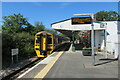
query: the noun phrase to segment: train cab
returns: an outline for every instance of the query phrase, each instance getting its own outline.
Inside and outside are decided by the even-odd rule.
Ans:
[[[44,31],[40,32],[35,35],[35,41],[34,48],[38,57],[46,57],[50,55],[54,49],[54,45],[53,36],[52,34]]]

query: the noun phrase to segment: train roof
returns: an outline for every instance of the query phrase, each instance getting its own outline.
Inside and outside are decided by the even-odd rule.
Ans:
[[[36,33],[37,36],[37,34],[46,33],[47,34],[48,33],[55,36],[63,38],[68,38],[63,36],[62,36],[54,34],[55,33],[45,31],[41,31],[41,32]]]

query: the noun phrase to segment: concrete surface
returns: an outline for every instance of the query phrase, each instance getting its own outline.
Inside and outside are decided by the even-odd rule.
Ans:
[[[45,77],[46,78],[118,78],[118,61],[112,60],[114,59],[109,60],[105,60],[103,59],[104,57],[103,55],[99,54],[96,56],[96,66],[93,66],[92,63],[92,57],[90,56],[83,56],[81,51],[72,52],[66,51],[57,61]],[[102,59],[104,60],[99,60]]]

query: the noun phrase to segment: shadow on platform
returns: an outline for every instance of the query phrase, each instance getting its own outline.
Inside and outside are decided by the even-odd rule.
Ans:
[[[99,59],[100,61],[104,61],[103,62],[95,64],[95,66],[97,66],[109,63],[116,61],[118,60],[116,59]]]
[[[82,50],[83,48],[84,47],[82,43],[78,44],[75,44],[75,50]]]

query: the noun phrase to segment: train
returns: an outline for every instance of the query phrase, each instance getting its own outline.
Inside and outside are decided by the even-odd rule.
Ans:
[[[62,44],[64,40],[70,40],[68,38],[54,34],[49,32],[43,31],[36,33],[35,38],[34,47],[37,57],[47,57],[48,56],[56,49]]]

